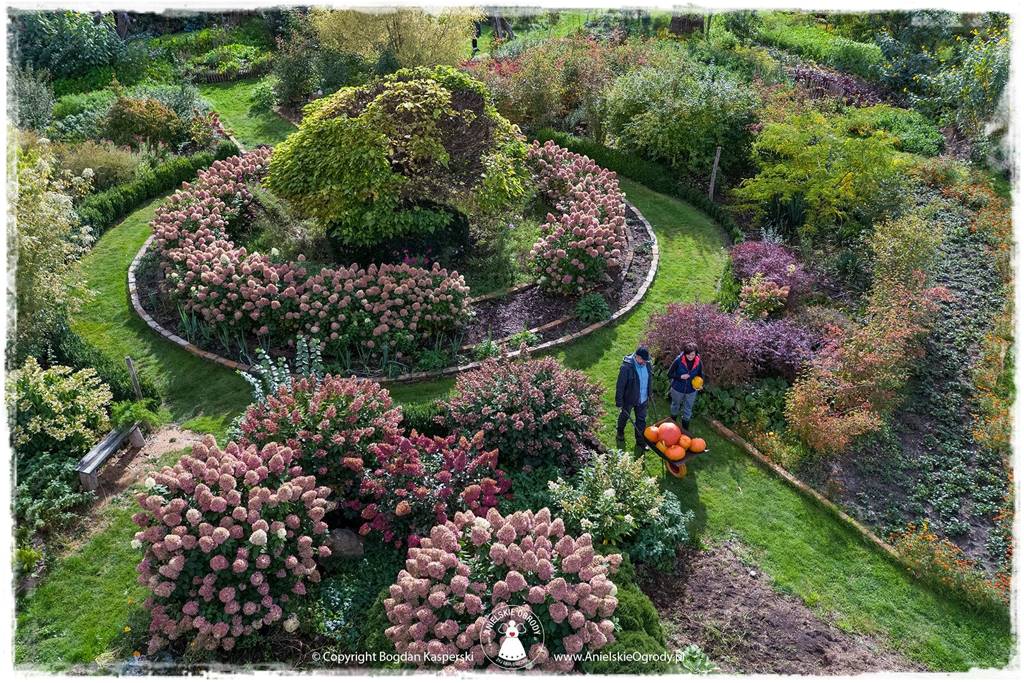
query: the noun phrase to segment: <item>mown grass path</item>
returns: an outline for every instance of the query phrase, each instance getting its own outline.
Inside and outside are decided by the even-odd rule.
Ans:
[[[972,612],[961,603],[913,580],[834,517],[786,485],[697,421],[695,430],[707,438],[711,453],[695,462],[685,480],[665,479],[663,485],[696,513],[695,537],[706,543],[732,535],[750,548],[758,565],[773,578],[777,589],[792,593],[846,629],[874,634],[909,656],[938,671],[1004,666],[1014,643],[1008,620]],[[109,353],[133,356],[164,393],[173,416],[191,428],[220,434],[249,400],[245,384],[230,371],[202,361],[157,337],[135,316],[128,303],[125,283],[128,264],[147,236],[155,201],[104,235],[82,265],[96,297],[75,319],[75,329]],[[88,541],[79,553],[56,563],[50,576],[19,609],[18,662],[43,662],[55,666],[88,661],[117,650],[124,638],[119,625],[138,620],[134,567],[138,553],[126,550],[131,534],[131,523],[117,511],[109,526]],[[634,350],[650,315],[672,301],[710,301],[726,260],[726,238],[714,223],[690,206],[623,180],[623,190],[653,225],[662,249],[658,276],[642,304],[618,325],[601,330],[556,354],[561,360],[605,386],[607,411],[599,431],[605,442],[612,443],[614,427],[613,385],[622,356]],[[445,394],[452,380],[391,387],[397,401],[420,404]],[[660,472],[660,465],[649,455],[651,472]]]
[[[252,92],[258,82],[258,78],[245,80],[201,85],[199,89],[202,96],[209,101],[220,117],[222,122],[241,145],[248,149],[260,144],[274,145],[282,141],[296,129],[292,123],[272,112],[253,113],[249,111]]]

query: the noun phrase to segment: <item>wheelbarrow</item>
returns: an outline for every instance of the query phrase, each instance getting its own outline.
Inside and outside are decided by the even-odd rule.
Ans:
[[[666,453],[662,453],[657,447],[657,442],[651,441],[636,427],[631,414],[628,419],[633,426],[637,437],[637,444],[643,444],[645,449],[650,449],[663,461],[667,473],[678,478],[684,478],[687,473],[687,463],[702,453],[707,453],[709,448],[697,453],[686,450],[683,458],[672,460]],[[670,416],[655,422],[652,426],[658,426],[672,421]],[[682,434],[688,437],[692,435],[681,429]]]

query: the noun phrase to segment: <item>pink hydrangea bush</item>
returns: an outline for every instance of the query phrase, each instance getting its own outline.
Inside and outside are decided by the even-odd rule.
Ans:
[[[281,387],[264,401],[249,406],[239,425],[242,444],[261,447],[274,442],[284,444],[295,452],[295,461],[305,473],[315,475],[318,482],[331,487],[336,497],[346,498],[357,494],[363,472],[377,467],[374,445],[391,441],[400,434],[401,409],[394,405],[388,391],[372,380],[328,375],[322,378],[302,377],[294,379],[291,385]]]
[[[328,488],[317,485],[314,476],[300,474],[291,449],[273,444],[259,450],[230,444],[220,450],[210,436],[174,465],[151,475],[152,486],[136,498],[142,510],[132,517],[141,530],[135,534],[135,544],[146,549],[138,567],[139,581],[153,592],[144,604],[151,614],[149,652],[154,653],[172,641],[188,637],[198,648],[231,650],[240,639],[290,618],[292,600],[300,599],[320,578],[318,560],[331,554],[325,543]]]
[[[605,273],[614,273],[622,267],[626,245],[625,201],[615,174],[599,166],[588,157],[574,153],[549,141],[542,146],[536,140],[527,155],[540,193],[555,206],[558,215],[549,214],[541,228],[542,237],[532,248],[530,258],[539,277],[540,284],[547,289],[567,295],[576,295],[599,286]]]
[[[227,232],[232,221],[238,220],[253,198],[245,183],[265,177],[270,149],[260,149],[215,163],[192,184],[187,183],[158,209],[152,225],[165,279],[164,287],[173,300],[208,323],[280,342],[302,334],[324,339],[328,354],[357,346],[372,353],[387,347],[394,357],[414,352],[424,341],[457,328],[470,316],[469,289],[460,274],[442,269],[436,262],[430,270],[405,263],[308,269],[302,255],[295,262],[275,263],[268,257],[236,246]]]
[[[456,669],[487,665],[487,655],[496,656],[499,646],[497,638],[480,640],[489,612],[504,606],[527,606],[540,621],[546,634],[544,644],[534,643],[528,654],[541,669],[571,671],[573,660],[556,661],[554,655],[593,652],[615,641],[613,617],[618,605],[617,588],[610,578],[618,569],[623,558],[617,554],[602,556],[595,551],[589,533],[576,538],[565,534],[564,523],[545,508],[537,512],[518,511],[504,517],[493,507],[483,517],[469,511],[456,513],[451,521],[434,527],[418,547],[409,548],[405,569],[401,570],[383,604],[390,624],[385,633],[401,654],[442,656],[469,653],[472,658],[458,661]]]
[[[360,492],[362,500],[369,501],[361,510],[363,522],[359,532],[364,535],[374,534],[397,547],[407,544],[415,547],[434,525],[447,522],[452,511],[466,509],[481,513],[498,503],[499,498],[508,492],[511,484],[504,472],[498,468],[498,451],[483,449],[483,434],[477,433],[472,440],[462,437],[428,437],[414,432],[407,436],[398,437],[372,447],[380,466],[364,475]]]
[[[467,435],[482,431],[485,448],[498,450],[503,464],[510,467],[549,463],[557,457],[579,453],[603,414],[602,389],[582,372],[564,367],[554,357],[545,357],[538,359],[490,359],[477,369],[459,375],[452,396],[443,403],[444,420]]]

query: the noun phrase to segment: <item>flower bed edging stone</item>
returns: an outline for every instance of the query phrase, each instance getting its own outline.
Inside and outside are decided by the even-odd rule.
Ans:
[[[745,453],[759,462],[781,478],[788,484],[802,494],[813,500],[834,514],[837,518],[862,536],[867,542],[880,550],[904,569],[911,570],[908,562],[898,553],[894,547],[880,538],[864,525],[852,517],[817,491],[763,454],[758,449],[714,418],[708,416],[704,417],[721,436],[740,448]]]
[[[250,370],[250,366],[201,349],[165,328],[149,315],[142,305],[136,282],[136,270],[156,237],[152,234],[137,252],[128,269],[128,289],[132,305],[136,313],[154,332],[192,354],[219,364],[231,370],[242,371]],[[647,293],[656,275],[660,252],[658,242],[652,226],[636,207],[626,202],[644,226],[652,245],[652,259],[646,278],[632,299],[624,306],[615,312],[609,319],[592,324],[574,333],[528,348],[529,353],[548,350],[567,344],[615,322],[635,308]],[[409,373],[390,378],[374,377],[369,378],[382,384],[414,382],[440,378],[457,374],[480,367],[486,361],[475,361],[464,365],[454,366],[431,372],[426,371]],[[532,330],[532,332],[557,326],[572,319],[574,315],[561,320],[550,322]],[[516,349],[503,354],[504,359],[520,356],[520,350]],[[494,297],[485,294],[478,301]],[[529,283],[518,287],[522,289],[533,285]],[[502,296],[510,292],[495,293],[495,296]]]

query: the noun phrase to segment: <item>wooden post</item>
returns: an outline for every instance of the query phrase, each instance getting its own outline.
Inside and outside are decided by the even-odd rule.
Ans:
[[[132,358],[129,356],[125,356],[125,362],[130,375],[134,391],[138,400],[142,400],[143,396],[139,382],[136,370],[134,366]]]
[[[722,148],[720,144],[716,149],[712,172],[709,187],[708,195],[709,199],[713,201],[717,173],[719,165],[721,150]]]

